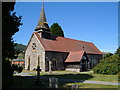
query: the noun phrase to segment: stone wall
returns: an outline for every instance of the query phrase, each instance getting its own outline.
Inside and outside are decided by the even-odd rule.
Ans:
[[[79,69],[80,67],[80,62],[68,62],[70,63],[66,63],[65,68],[70,68]]]
[[[65,58],[66,59],[67,54],[63,52],[53,52],[48,51],[46,52],[45,53],[46,60],[45,61],[46,66],[45,64],[45,70],[48,71],[49,69],[49,61],[50,59],[53,64],[53,60],[56,60],[56,65],[55,67],[52,63],[52,70],[64,70],[65,69],[64,62]]]
[[[91,69],[97,65],[100,61],[101,58],[102,60],[102,55],[96,54],[87,54],[88,60],[89,58],[89,63],[88,67]]]
[[[34,34],[31,38],[31,39],[27,47],[25,54],[25,69],[28,70],[28,69],[31,70],[35,70],[37,68],[38,62],[39,60],[40,65],[40,69],[41,67],[42,71],[45,71],[45,52],[43,47],[40,42]],[[32,44],[35,43],[35,45]]]

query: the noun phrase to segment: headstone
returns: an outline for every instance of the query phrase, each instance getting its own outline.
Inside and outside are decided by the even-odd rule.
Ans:
[[[58,78],[52,77],[53,78],[49,78],[49,87],[54,88],[58,88]]]
[[[50,59],[49,64],[49,73],[52,73],[51,66],[52,68],[52,64]]]
[[[71,90],[79,90],[79,88],[77,84],[73,84],[71,88],[73,89]]]

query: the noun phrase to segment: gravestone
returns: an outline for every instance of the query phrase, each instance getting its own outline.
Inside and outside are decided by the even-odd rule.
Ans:
[[[73,89],[71,90],[79,90],[79,88],[77,84],[73,84],[71,88]]]
[[[49,78],[49,87],[52,88],[58,88],[58,78],[52,77],[53,78]]]

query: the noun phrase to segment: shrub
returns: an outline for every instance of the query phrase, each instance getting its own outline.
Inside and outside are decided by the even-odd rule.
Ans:
[[[120,81],[120,70],[118,73],[118,81]]]
[[[112,75],[117,74],[120,70],[120,66],[119,68],[120,64],[120,55],[119,54],[115,54],[111,56],[106,58],[106,59],[101,60],[101,61],[97,66],[93,68],[94,73],[99,74],[105,74]]]
[[[117,74],[118,73],[120,69],[119,65],[115,63],[105,64],[99,63],[101,64],[99,64],[94,68],[93,69],[94,73],[101,74],[106,74],[110,75]]]
[[[23,69],[24,68],[18,65],[13,64],[12,66],[13,70],[19,72],[17,73],[21,73]]]

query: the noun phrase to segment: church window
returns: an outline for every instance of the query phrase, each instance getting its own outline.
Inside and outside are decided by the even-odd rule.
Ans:
[[[85,55],[84,57],[83,55],[82,59],[86,59]]]
[[[37,46],[36,43],[32,43],[32,49],[35,50]]]
[[[30,55],[28,58],[28,70],[30,70]]]
[[[53,59],[52,62],[53,67],[56,67],[57,65],[57,59]]]

